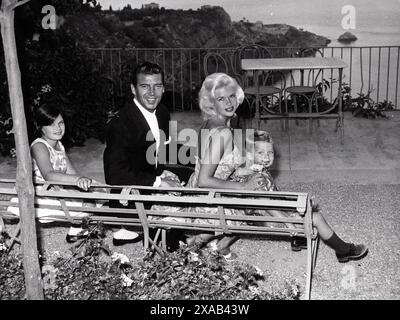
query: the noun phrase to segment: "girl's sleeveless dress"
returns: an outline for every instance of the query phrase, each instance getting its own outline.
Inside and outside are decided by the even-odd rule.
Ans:
[[[59,140],[57,144],[58,150],[49,145],[47,141],[41,138],[38,138],[32,142],[31,147],[38,143],[43,143],[49,151],[50,161],[54,171],[62,173],[67,173],[67,156],[63,144]],[[45,223],[56,221],[54,217],[65,217],[65,214],[63,210],[44,208],[35,208],[35,213],[40,222]],[[44,182],[45,180],[34,158],[32,161],[33,177],[34,182]],[[54,205],[59,206],[61,205],[59,201],[54,199],[36,198],[35,196],[35,204],[40,205]],[[7,211],[19,216],[18,198],[12,198],[11,201],[14,205],[8,206]],[[83,202],[79,200],[70,200],[65,202],[68,207],[82,207]],[[74,211],[69,211],[71,217],[84,217],[89,215],[87,213]],[[35,186],[37,190],[41,188],[41,186]]]
[[[61,141],[57,141],[57,146],[59,150],[57,150],[51,146],[47,141],[41,138],[38,138],[31,143],[31,149],[35,144],[39,143],[43,143],[47,148],[49,152],[50,158],[50,162],[54,171],[61,173],[67,173],[67,157],[64,146]],[[45,180],[42,175],[36,163],[35,159],[32,160],[33,172],[33,178],[35,182],[44,182]]]

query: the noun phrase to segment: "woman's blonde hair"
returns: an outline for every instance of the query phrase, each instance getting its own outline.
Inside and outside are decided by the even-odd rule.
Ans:
[[[217,115],[214,105],[215,101],[215,93],[216,89],[223,87],[227,87],[231,86],[235,88],[236,92],[236,97],[238,105],[242,103],[244,99],[244,94],[243,90],[235,79],[224,73],[213,73],[206,77],[203,83],[199,93],[199,107],[203,114],[205,120],[209,119]]]

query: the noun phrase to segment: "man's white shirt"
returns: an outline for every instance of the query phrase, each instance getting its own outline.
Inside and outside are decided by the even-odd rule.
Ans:
[[[160,143],[160,132],[157,118],[155,112],[151,112],[146,109],[140,104],[136,98],[134,98],[134,101],[145,118],[156,141],[156,151],[158,154],[158,151]]]
[[[157,165],[157,157],[160,144],[160,131],[157,118],[156,116],[156,112],[151,112],[144,108],[135,97],[134,101],[145,118],[156,141],[156,167]],[[154,187],[159,187],[161,183],[161,176],[157,176],[155,181],[153,184]],[[170,140],[170,136],[169,139],[165,144],[169,143],[171,139]]]

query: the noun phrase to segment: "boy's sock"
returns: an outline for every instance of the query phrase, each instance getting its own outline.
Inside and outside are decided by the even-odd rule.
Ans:
[[[350,245],[352,244],[343,241],[342,239],[337,236],[335,232],[333,232],[332,236],[328,239],[324,241],[324,242],[328,245],[333,249],[334,249],[336,253],[341,254],[346,254],[350,249]]]

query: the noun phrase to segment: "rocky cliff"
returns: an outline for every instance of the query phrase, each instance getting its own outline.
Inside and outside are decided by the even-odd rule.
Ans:
[[[106,11],[94,13],[86,12],[67,17],[63,26],[80,42],[90,47],[173,47],[203,48],[220,47],[232,47],[247,43],[257,43],[269,46],[281,46],[285,47],[294,46],[304,47],[309,46],[325,46],[329,43],[329,39],[309,32],[300,30],[288,25],[265,25],[260,22],[252,23],[246,21],[232,22],[230,17],[222,7],[209,7],[196,10],[134,9],[115,11]]]

